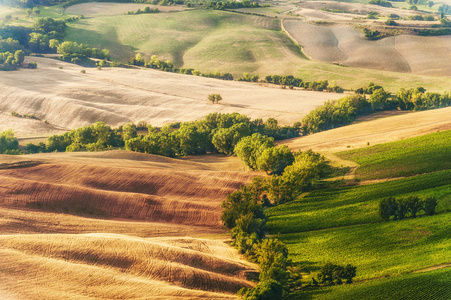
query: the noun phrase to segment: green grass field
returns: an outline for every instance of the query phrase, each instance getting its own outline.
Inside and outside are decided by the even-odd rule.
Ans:
[[[315,276],[320,267],[328,262],[345,265],[349,263],[357,267],[357,284],[329,287],[322,287],[308,291],[305,299],[449,299],[451,291],[451,272],[449,267],[441,270],[418,273],[413,272],[440,265],[447,265],[451,263],[451,169],[450,161],[451,145],[451,131],[445,131],[406,140],[340,153],[340,158],[356,160],[361,166],[356,170],[361,179],[384,178],[391,179],[401,176],[409,177],[365,185],[340,187],[316,190],[293,202],[268,209],[264,212],[268,217],[267,227],[270,233],[287,244],[291,259],[305,270],[304,279],[308,281]],[[438,201],[435,215],[384,222],[378,216],[378,204],[381,199],[388,196],[402,197],[414,194],[421,197],[434,196]],[[421,287],[421,291],[413,293],[410,284]]]
[[[221,73],[230,72],[236,77],[246,72],[258,75],[262,78],[270,74],[286,75],[291,73],[307,81],[318,80],[328,80],[348,89],[354,89],[365,85],[371,81],[382,85],[388,90],[395,92],[402,87],[413,87],[422,86],[431,91],[444,91],[451,83],[451,79],[443,77],[438,78],[418,75],[352,68],[308,60],[300,53],[299,49],[280,29],[280,19],[246,15],[224,11],[204,10],[192,10],[188,11],[143,15],[104,16],[92,17],[69,24],[66,39],[87,44],[93,47],[109,49],[115,59],[125,61],[139,52],[147,56],[154,54],[174,62],[177,67],[193,68],[205,72],[213,72],[218,69]]]
[[[382,144],[366,148],[342,152],[337,154],[340,158],[355,161],[360,165],[356,171],[357,178],[364,180],[370,179],[389,178],[414,175],[433,172],[435,171],[451,169],[451,130],[441,132],[404,140],[393,143]]]
[[[338,286],[330,287],[318,290],[307,291],[304,299],[333,300],[359,300],[363,299],[382,300],[390,299],[391,300],[406,300],[410,299],[423,300],[438,300],[451,299],[451,290],[450,286],[451,278],[451,268],[445,268],[429,272],[410,274],[403,276],[391,277],[379,280],[365,282],[349,285]]]

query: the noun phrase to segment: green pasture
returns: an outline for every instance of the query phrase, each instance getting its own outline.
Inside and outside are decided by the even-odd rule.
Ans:
[[[306,291],[305,299],[326,300],[359,300],[363,299],[380,300],[404,300],[408,299],[425,300],[444,300],[451,299],[451,290],[450,286],[451,278],[451,268],[444,268],[428,272],[415,273],[402,276],[390,277],[378,280],[374,280],[348,285],[336,286]]]
[[[411,195],[416,195],[421,197],[434,196],[438,199],[437,213],[451,211],[451,170],[439,172],[368,185],[320,190],[314,191],[304,197],[292,202],[267,209],[265,213],[269,219],[267,223],[268,230],[274,234],[281,233],[281,234],[301,232],[362,224],[383,222],[378,216],[378,204],[381,199],[388,196],[401,197]]]
[[[287,244],[291,258],[308,272],[314,273],[323,265],[328,262],[343,264],[349,263],[357,267],[357,281],[372,278],[399,275],[432,266],[451,262],[451,239],[449,222],[451,218],[451,213],[443,213],[437,215],[413,218],[374,224],[367,224],[280,235],[279,239]]]
[[[451,130],[440,132],[395,142],[377,145],[371,147],[341,152],[337,154],[340,158],[356,161],[360,165],[355,172],[357,178],[364,180],[370,179],[389,178],[414,175],[433,172],[441,170],[447,170],[451,169]]]

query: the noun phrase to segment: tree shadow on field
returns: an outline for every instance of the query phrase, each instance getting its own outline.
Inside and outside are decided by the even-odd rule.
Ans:
[[[110,50],[110,56],[114,59],[122,61],[128,61],[130,58],[135,56],[135,52],[137,48],[123,44],[118,40],[116,32],[114,30],[110,30],[106,33],[100,33],[97,31],[84,29],[80,28],[71,27],[67,29],[66,38],[68,40],[73,41],[78,43],[82,43],[92,48],[105,49]]]

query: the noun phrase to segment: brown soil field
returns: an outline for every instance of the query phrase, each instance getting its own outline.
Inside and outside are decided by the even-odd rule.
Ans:
[[[433,37],[424,37],[409,35],[402,35],[384,38],[376,41],[370,41],[365,39],[362,32],[350,26],[331,26],[327,27],[314,25],[297,20],[283,20],[284,29],[298,42],[309,57],[320,61],[338,63],[348,66],[407,73],[413,73],[421,75],[440,76],[451,76],[451,62],[448,57],[451,50],[451,36]]]
[[[256,84],[212,79],[194,76],[177,74],[147,69],[104,68],[101,70],[86,68],[47,58],[31,57],[26,59],[38,62],[38,70],[24,70],[2,73],[0,80],[0,111],[4,117],[0,117],[0,130],[11,128],[27,137],[48,135],[53,129],[57,132],[89,125],[101,121],[113,126],[117,126],[128,122],[146,121],[154,126],[160,126],[172,122],[197,120],[213,112],[228,113],[236,112],[244,114],[254,119],[273,117],[279,120],[280,124],[290,125],[299,120],[310,111],[330,99],[338,99],[344,95],[339,94],[282,89],[278,86],[269,87]],[[33,126],[27,127],[30,133],[26,133],[23,126],[24,119],[11,123],[11,118],[5,118],[14,111],[20,114],[34,114],[42,120],[47,120],[51,126],[45,126],[36,120]],[[207,98],[210,93],[222,94],[223,102],[213,105],[207,102]],[[86,69],[86,74],[79,73],[82,69]]]
[[[143,10],[146,7],[154,8],[158,8],[162,12],[181,11],[187,8],[184,6],[164,6],[144,4],[130,3],[83,3],[71,6],[65,9],[65,14],[76,15],[92,16],[109,15],[115,15],[124,14],[129,11],[133,11],[135,12],[139,9]]]
[[[255,266],[244,261],[236,251],[224,242],[227,237],[220,222],[221,204],[227,194],[249,181],[254,174],[236,167],[239,163],[238,159],[216,155],[181,160],[118,150],[94,153],[54,153],[18,156],[0,155],[0,282],[0,291],[18,299],[128,299],[132,298],[171,299],[231,299],[240,288],[254,285],[245,278],[255,272]]]
[[[283,141],[281,144],[287,145],[294,150],[304,150],[311,149],[326,153],[342,151],[351,148],[359,148],[377,144],[390,142],[435,132],[451,129],[451,107],[419,112],[386,112],[377,116],[372,116],[360,119],[358,123],[306,136]]]

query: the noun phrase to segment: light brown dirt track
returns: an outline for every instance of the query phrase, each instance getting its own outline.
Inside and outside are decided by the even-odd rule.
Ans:
[[[300,119],[307,113],[327,100],[341,98],[342,94],[303,91],[261,86],[256,84],[226,81],[145,69],[132,69],[106,68],[101,70],[85,68],[49,59],[32,57],[28,59],[38,62],[38,70],[24,70],[2,73],[0,80],[0,111],[7,115],[14,111],[20,114],[34,114],[42,120],[47,120],[56,132],[60,129],[74,129],[101,121],[113,126],[144,120],[155,126],[160,126],[170,122],[198,120],[213,112],[229,113],[236,112],[244,114],[254,119],[273,117],[279,120],[281,124],[292,124]],[[27,136],[41,136],[48,133],[49,128],[36,121],[38,125],[30,127]],[[5,130],[12,126],[14,130],[25,132],[21,123],[16,127],[5,117],[0,117],[0,130]],[[219,93],[223,99],[220,104],[211,105],[207,100],[208,94]],[[86,69],[86,74],[79,73],[81,69]],[[64,66],[61,71],[57,66]]]
[[[255,266],[244,261],[233,248],[224,243],[225,235],[220,221],[221,203],[227,194],[249,181],[253,174],[247,171],[227,171],[236,168],[237,159],[217,156],[181,160],[124,151],[111,151],[96,153],[57,153],[17,156],[0,155],[0,270],[0,291],[18,299],[151,299],[230,299],[242,287],[251,286],[246,274],[254,272]]]
[[[425,37],[409,35],[402,35],[384,38],[376,41],[370,41],[365,39],[362,32],[348,25],[327,27],[309,24],[298,20],[283,20],[284,27],[295,40],[300,44],[307,55],[316,60],[327,62],[339,63],[347,66],[408,73],[413,73],[421,75],[440,76],[451,76],[451,62],[448,57],[451,50],[451,36],[431,37]]]

